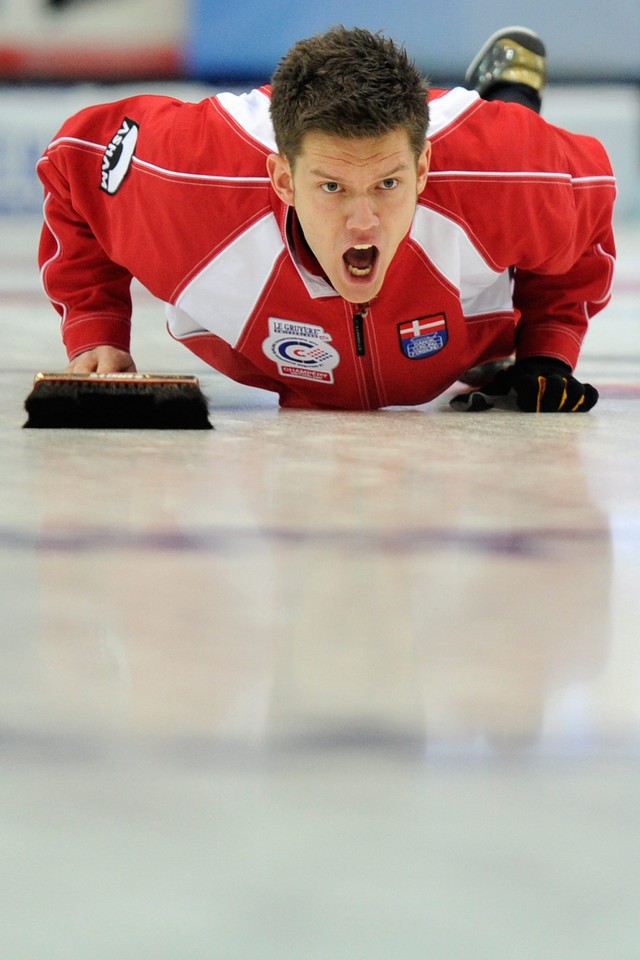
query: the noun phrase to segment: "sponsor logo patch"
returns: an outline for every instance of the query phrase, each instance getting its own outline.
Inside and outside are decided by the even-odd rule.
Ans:
[[[398,324],[398,328],[401,350],[408,359],[415,360],[424,359],[442,350],[448,340],[446,316],[443,312]]]
[[[138,124],[126,117],[117,132],[107,147],[103,156],[102,165],[100,188],[111,195],[115,194],[122,184],[129,170],[134,154],[139,132]]]
[[[330,384],[334,382],[333,370],[337,367],[340,361],[340,355],[330,343],[331,337],[322,327],[273,317],[269,317],[269,336],[263,341],[262,348],[266,356],[277,364],[279,375],[286,377],[292,377]]]

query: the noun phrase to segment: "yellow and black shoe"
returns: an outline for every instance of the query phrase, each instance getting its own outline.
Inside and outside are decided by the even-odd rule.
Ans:
[[[516,85],[522,88],[529,88],[539,101],[547,81],[546,52],[543,42],[535,32],[525,27],[513,26],[498,31],[488,39],[470,65],[465,76],[466,85],[470,89],[474,89],[485,99],[504,99],[508,97],[499,96],[498,89],[510,85]]]

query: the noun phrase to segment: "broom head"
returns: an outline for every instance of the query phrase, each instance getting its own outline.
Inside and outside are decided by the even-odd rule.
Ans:
[[[206,399],[195,376],[165,375],[133,373],[84,374],[42,373],[36,375],[33,388],[24,405],[29,417],[24,425],[29,428],[138,429],[211,429]]]

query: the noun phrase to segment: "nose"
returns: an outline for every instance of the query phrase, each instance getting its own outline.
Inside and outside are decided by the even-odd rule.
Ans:
[[[355,232],[364,233],[378,225],[378,220],[377,213],[371,200],[368,196],[360,196],[354,198],[351,203],[347,219],[347,227],[350,231]]]

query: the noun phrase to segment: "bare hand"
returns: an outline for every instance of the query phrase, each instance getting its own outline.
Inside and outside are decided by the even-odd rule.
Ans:
[[[65,373],[85,374],[90,373],[109,373],[136,372],[136,366],[130,354],[117,348],[109,346],[100,346],[80,354],[67,366]]]

